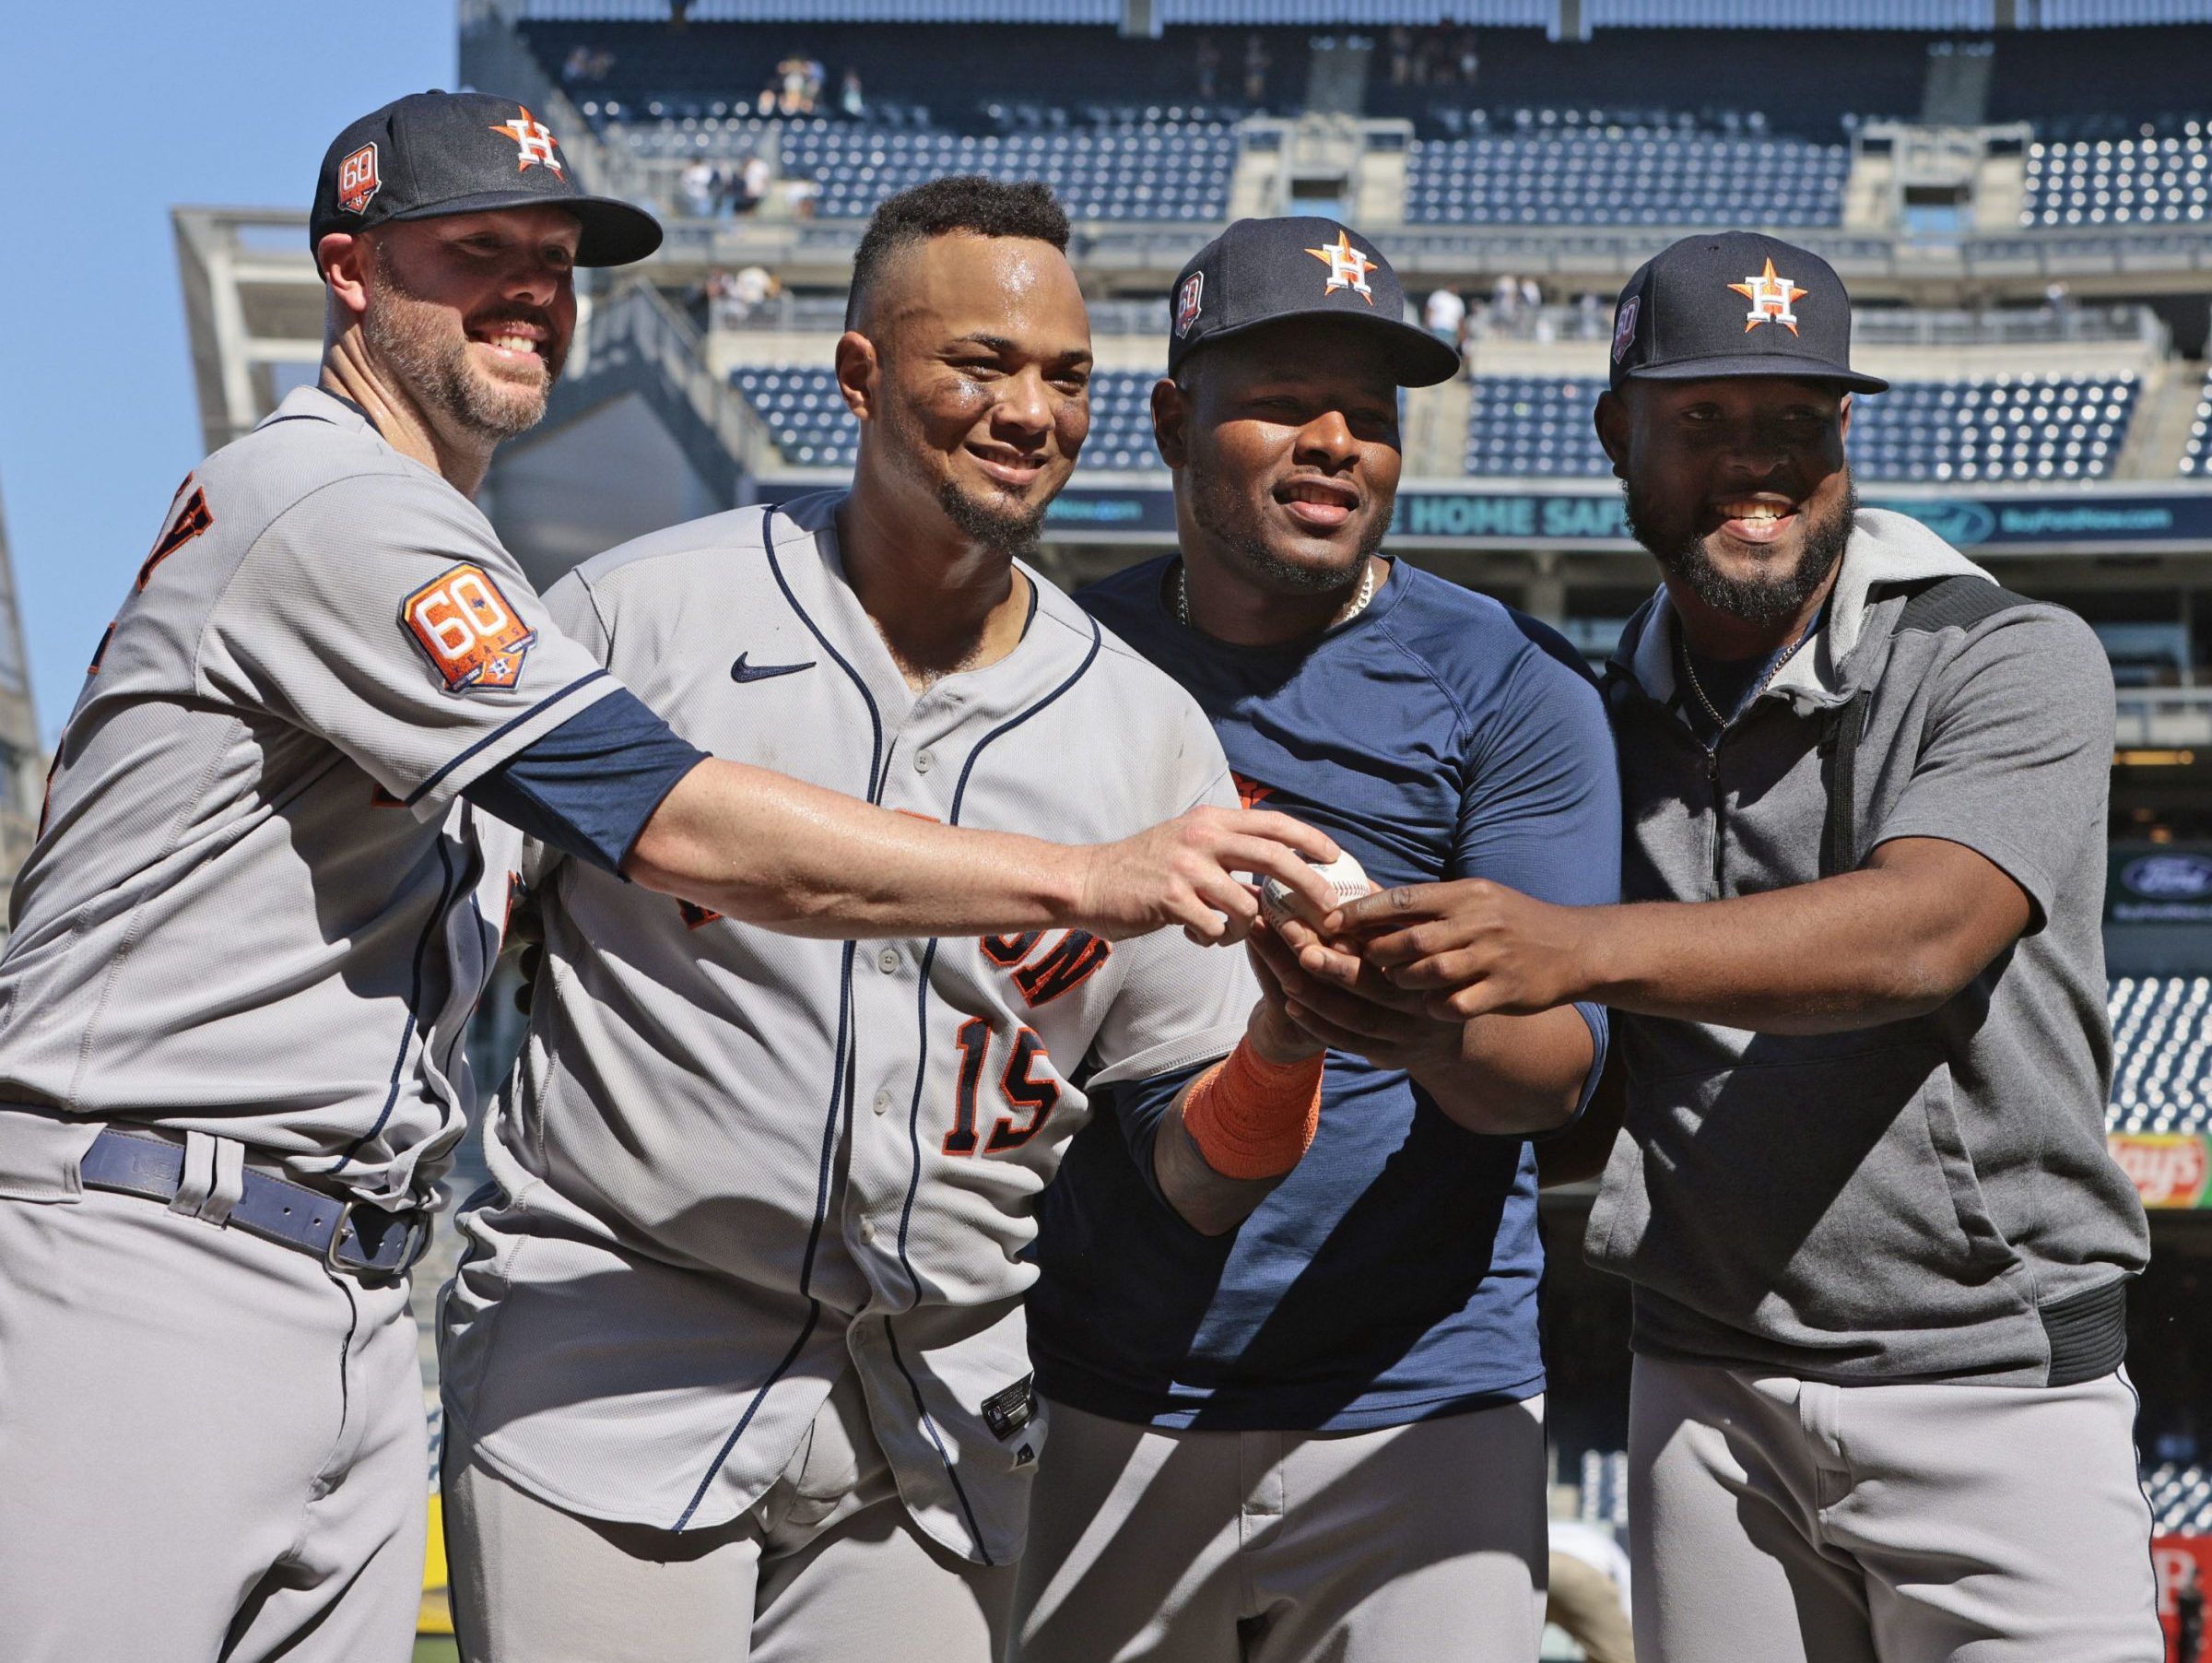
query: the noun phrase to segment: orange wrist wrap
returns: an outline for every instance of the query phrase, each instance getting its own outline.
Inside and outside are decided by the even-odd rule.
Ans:
[[[1242,1040],[1229,1057],[1202,1075],[1187,1094],[1182,1111],[1184,1126],[1207,1164],[1226,1178],[1251,1180],[1275,1178],[1296,1166],[1317,1132],[1324,1056],[1283,1065],[1264,1060]]]

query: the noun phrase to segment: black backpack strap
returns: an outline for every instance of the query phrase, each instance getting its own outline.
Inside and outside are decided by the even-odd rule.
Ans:
[[[1854,760],[1865,729],[1870,690],[1862,690],[1826,714],[1819,744],[1828,806],[1820,855],[1819,875],[1827,877],[1855,869],[1859,860]],[[1970,629],[2001,612],[2037,603],[1984,579],[1962,574],[1933,580],[1911,592],[1900,612],[1893,632],[1935,632],[1948,628]]]

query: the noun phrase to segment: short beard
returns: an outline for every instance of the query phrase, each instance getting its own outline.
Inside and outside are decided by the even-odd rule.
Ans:
[[[1361,536],[1357,559],[1341,571],[1289,561],[1275,552],[1265,538],[1248,502],[1225,478],[1192,466],[1186,471],[1193,520],[1214,540],[1218,551],[1264,587],[1280,593],[1320,595],[1350,591],[1359,583],[1368,564],[1382,544],[1389,527],[1389,515],[1379,515]]]
[[[1783,574],[1735,578],[1722,572],[1712,562],[1703,538],[1690,537],[1673,547],[1661,547],[1647,531],[1653,517],[1641,510],[1632,485],[1626,489],[1626,515],[1631,534],[1653,554],[1665,572],[1681,580],[1694,596],[1707,605],[1758,627],[1770,627],[1794,620],[1831,573],[1847,548],[1859,504],[1854,481],[1846,478],[1843,499],[1831,517],[1808,524],[1795,567]]]
[[[1050,501],[1032,507],[995,506],[963,490],[957,482],[945,478],[938,487],[936,503],[949,524],[977,545],[1008,558],[1029,558],[1036,552]]]
[[[1036,552],[1052,495],[1033,505],[1003,498],[994,501],[971,493],[953,478],[935,478],[936,503],[949,525],[978,546],[1008,558],[1029,558]],[[905,470],[922,477],[928,474],[921,459],[931,444],[916,415],[894,396],[884,403],[885,438],[894,462]],[[888,369],[883,378],[887,386],[889,379]]]
[[[468,363],[466,333],[452,323],[449,313],[413,291],[395,269],[385,249],[379,244],[374,251],[380,290],[361,317],[362,336],[374,357],[388,367],[409,396],[428,414],[442,414],[477,437],[497,443],[529,430],[542,419],[551,386],[562,365],[550,355],[542,360],[544,374],[535,395],[515,382],[492,385]],[[540,344],[550,354],[550,339]]]

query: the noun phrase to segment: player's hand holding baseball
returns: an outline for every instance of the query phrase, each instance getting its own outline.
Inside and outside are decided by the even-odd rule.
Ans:
[[[1335,862],[1341,851],[1326,835],[1278,812],[1200,807],[1129,838],[1077,852],[1087,860],[1081,882],[1080,926],[1110,940],[1137,936],[1175,925],[1200,944],[1241,941],[1260,914],[1259,897],[1238,875],[1278,879],[1319,910],[1334,903],[1334,897],[1313,864]]]
[[[1543,902],[1484,879],[1390,888],[1348,903],[1324,922],[1328,937],[1359,942],[1360,968],[1317,939],[1300,943],[1300,962],[1313,978],[1343,987],[1360,985],[1363,978],[1378,975],[1390,986],[1417,997],[1434,1018],[1462,1020],[1488,1014],[1527,1014],[1547,1010],[1588,996],[1598,982],[1593,964],[1602,921],[1618,909],[1567,907]]]
[[[1430,1012],[1429,996],[1398,988],[1372,965],[1335,953],[1326,958],[1335,974],[1316,973],[1301,963],[1298,944],[1313,947],[1316,965],[1324,962],[1321,938],[1302,920],[1289,918],[1254,931],[1246,944],[1264,988],[1279,1000],[1285,1020],[1312,1043],[1365,1057],[1380,1067],[1414,1072],[1451,1064],[1461,1055],[1463,1023]]]

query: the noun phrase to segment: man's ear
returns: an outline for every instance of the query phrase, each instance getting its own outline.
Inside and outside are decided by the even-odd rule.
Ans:
[[[870,421],[877,410],[880,365],[877,347],[866,336],[850,329],[838,339],[834,350],[835,375],[841,395],[851,412],[863,422]]]
[[[1172,380],[1162,378],[1152,388],[1150,404],[1157,448],[1166,466],[1172,470],[1186,466],[1190,400],[1188,393]]]
[[[1609,389],[1601,395],[1594,412],[1594,424],[1602,447],[1611,462],[1614,477],[1625,479],[1630,447],[1630,416],[1626,401]]]
[[[345,313],[357,319],[368,307],[368,273],[373,254],[366,236],[331,231],[319,240],[315,251],[316,261],[332,296]]]
[[[1840,436],[1847,440],[1853,407],[1853,395],[1847,391],[1841,396],[1840,403]]]

